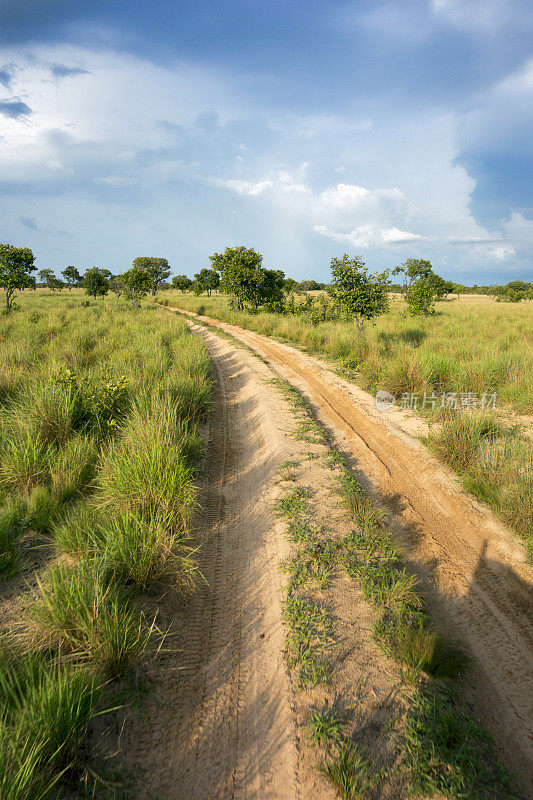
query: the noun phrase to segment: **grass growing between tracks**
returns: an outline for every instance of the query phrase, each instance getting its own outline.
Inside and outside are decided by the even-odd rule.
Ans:
[[[109,710],[117,679],[127,686],[145,660],[154,656],[162,642],[153,611],[145,612],[142,597],[172,586],[185,592],[193,586],[196,569],[187,524],[196,503],[195,478],[202,450],[199,427],[210,401],[211,384],[209,360],[202,343],[189,334],[184,322],[151,306],[137,310],[113,298],[88,303],[81,297],[52,297],[39,293],[23,295],[23,308],[0,319],[0,418],[0,576],[19,590],[24,611],[17,627],[3,631],[0,651],[0,796],[14,800],[56,798],[84,772],[86,732],[95,717]],[[28,571],[29,558],[37,570],[34,579]],[[24,582],[16,575],[25,571]]]
[[[365,492],[324,430],[314,419],[309,405],[297,390],[284,381],[272,380],[291,405],[296,417],[294,438],[326,446],[324,460],[334,473],[333,492],[340,496],[356,528],[342,539],[328,540],[327,532],[317,523],[309,489],[294,484],[295,474],[282,464],[280,475],[293,484],[276,506],[277,513],[287,521],[286,535],[296,548],[285,566],[289,574],[285,608],[289,607],[299,587],[322,586],[321,553],[327,553],[326,562],[329,575],[342,568],[355,582],[375,611],[374,638],[381,648],[400,663],[410,700],[396,744],[401,756],[399,769],[411,791],[459,800],[518,800],[510,776],[494,755],[491,737],[456,698],[456,682],[467,667],[460,651],[442,639],[432,625],[419,592],[416,578],[406,569],[403,552],[388,529],[386,514]],[[322,761],[318,766],[344,800],[379,796],[379,787],[389,776],[390,768],[375,769],[340,715],[330,706],[310,714],[306,727],[308,740],[322,750]],[[324,646],[334,647],[334,629],[327,637],[320,631],[307,639],[303,659],[295,659],[292,639],[312,624],[315,612],[311,608],[307,625],[287,614],[289,662],[301,668],[324,658]],[[311,682],[309,687],[328,680],[331,674],[331,668],[321,674],[321,681]]]

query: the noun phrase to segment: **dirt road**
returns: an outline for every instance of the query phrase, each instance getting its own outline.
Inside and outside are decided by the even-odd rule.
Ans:
[[[327,426],[370,488],[391,511],[391,520],[405,538],[412,567],[421,575],[432,614],[452,638],[460,638],[470,657],[466,692],[477,713],[492,731],[508,763],[522,778],[533,773],[533,571],[526,561],[524,548],[486,509],[465,494],[452,474],[430,456],[418,440],[408,434],[393,412],[383,415],[376,411],[369,396],[335,375],[321,362],[295,349],[234,326],[189,314],[198,322],[205,321],[226,330],[261,354],[269,364],[307,396],[320,420]],[[287,776],[293,756],[289,741],[281,741]],[[260,491],[261,476],[254,489]]]
[[[271,534],[275,527],[268,490],[280,459],[288,456],[280,427],[280,409],[274,392],[265,393],[263,380],[243,365],[240,351],[207,332],[205,337],[216,372],[215,406],[210,427],[207,470],[201,499],[205,514],[195,521],[203,540],[198,562],[206,583],[186,602],[171,598],[164,604],[160,626],[170,622],[179,635],[178,652],[169,653],[150,677],[155,686],[148,703],[147,718],[140,716],[123,746],[129,771],[137,775],[137,800],[207,800],[236,798],[290,800],[298,797],[296,739],[289,682],[283,660],[284,635],[281,627],[279,562],[283,554],[283,539]]]

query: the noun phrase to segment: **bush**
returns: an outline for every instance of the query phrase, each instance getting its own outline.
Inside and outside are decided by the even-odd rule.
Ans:
[[[39,581],[41,596],[33,602],[30,611],[41,645],[46,645],[61,653],[71,654],[92,664],[95,669],[111,677],[121,676],[131,665],[135,665],[146,651],[149,643],[151,631],[144,628],[142,618],[129,607],[126,597],[120,591],[104,561],[85,559],[74,567],[70,567],[60,562],[48,569],[43,582]]]
[[[148,589],[165,579],[176,583],[183,589],[190,588],[193,584],[195,565],[191,557],[191,549],[187,543],[187,539],[173,532],[169,527],[168,520],[161,514],[149,513],[145,518],[134,512],[128,511],[117,517],[103,523],[99,530],[105,554],[105,560],[113,569],[117,579],[142,589]]]
[[[102,454],[99,473],[100,499],[103,505],[117,513],[132,509],[142,514],[159,513],[166,517],[171,525],[186,524],[194,506],[197,491],[194,484],[191,457],[199,452],[201,444],[196,435],[187,425],[178,423],[175,409],[167,406],[154,410],[154,415],[148,419],[138,412],[131,420],[122,440],[112,442],[107,451]]]

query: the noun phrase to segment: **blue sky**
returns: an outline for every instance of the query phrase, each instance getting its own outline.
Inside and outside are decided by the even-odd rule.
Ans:
[[[2,0],[0,7],[0,240],[33,247],[39,267],[104,266],[119,273],[138,255],[167,256],[175,273],[193,273],[207,264],[209,254],[230,244],[245,244],[263,251],[265,264],[299,278],[328,279],[330,257],[346,252],[360,254],[371,267],[391,267],[410,257],[429,257],[439,274],[471,284],[533,277],[533,200],[531,195],[533,98],[533,7],[528,0],[422,0],[381,2],[226,0],[128,2],[111,0]]]

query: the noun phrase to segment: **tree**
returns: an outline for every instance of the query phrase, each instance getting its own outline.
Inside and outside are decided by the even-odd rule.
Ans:
[[[72,287],[80,284],[82,279],[82,278],[77,268],[73,266],[68,266],[60,273],[65,279],[70,292]]]
[[[190,289],[192,284],[192,280],[185,275],[180,275],[172,277],[172,286],[179,291],[186,292]]]
[[[108,293],[109,287],[109,281],[105,273],[110,271],[95,267],[93,267],[87,270],[83,278],[83,285],[86,291],[86,293],[95,298],[99,296],[104,296]]]
[[[332,282],[332,295],[339,306],[349,315],[353,317],[361,337],[366,340],[364,330],[364,322],[384,313],[388,308],[388,271],[381,273],[370,274],[359,255],[351,259],[346,253],[340,258],[333,258],[331,262]]]
[[[29,248],[18,248],[9,244],[0,244],[0,287],[4,289],[6,302],[6,311],[8,312],[12,310],[16,290],[23,290],[27,288],[35,286],[35,278],[31,276],[31,272],[35,271],[33,251]]]
[[[151,291],[154,296],[160,284],[168,278],[171,271],[167,259],[158,257],[136,257],[133,262],[132,268],[139,267],[148,271],[151,279]]]
[[[53,270],[49,268],[44,268],[38,271],[38,275],[41,283],[46,285],[47,288],[51,288],[51,282],[55,277]]]
[[[206,292],[209,297],[212,291],[218,289],[220,282],[220,277],[218,272],[213,269],[203,268],[199,273],[194,275],[197,283],[201,290]]]
[[[272,309],[283,302],[283,291],[284,273],[279,270],[268,270],[262,267],[262,255],[258,253],[252,248],[239,246],[231,248],[227,246],[223,254],[215,253],[210,257],[213,269],[221,273],[220,290],[233,296],[234,301],[238,309],[242,310],[247,306],[255,310],[261,305],[266,305]]]
[[[404,275],[403,293],[406,295],[409,288],[412,284],[421,279],[426,278],[433,274],[433,269],[431,264],[428,260],[409,258],[401,265],[394,268],[392,272],[393,275],[400,274]]]
[[[147,293],[153,289],[153,274],[149,265],[139,263],[140,259],[135,259],[132,268],[122,276],[124,291],[127,297],[132,300],[135,307],[139,307],[140,301]]]
[[[434,286],[429,276],[416,281],[406,291],[407,313],[413,316],[428,316],[435,313],[434,302]]]
[[[298,290],[299,286],[298,282],[291,278],[286,278],[284,282],[284,289],[287,294],[293,293]]]

